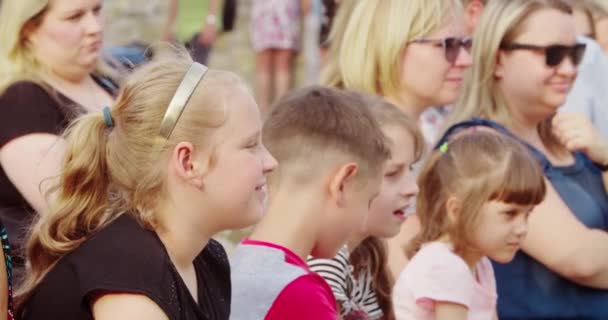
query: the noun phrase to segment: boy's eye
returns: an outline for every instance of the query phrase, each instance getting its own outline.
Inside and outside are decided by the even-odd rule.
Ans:
[[[72,15],[66,18],[66,20],[72,21],[77,20],[81,17],[81,13],[77,13],[77,14]]]
[[[394,177],[398,175],[399,174],[399,170],[393,170],[395,171],[391,171],[385,174],[386,177]]]

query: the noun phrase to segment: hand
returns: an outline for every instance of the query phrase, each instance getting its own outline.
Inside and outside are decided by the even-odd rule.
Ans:
[[[593,161],[603,165],[608,164],[608,139],[602,136],[600,132],[594,127],[589,119],[585,114],[570,112],[557,113],[552,122],[553,128],[553,132],[562,144],[570,151],[580,151],[584,153]]]
[[[204,45],[211,46],[215,41],[217,37],[217,30],[215,25],[210,24],[206,24],[203,29],[199,35],[198,39],[199,43],[200,43]]]

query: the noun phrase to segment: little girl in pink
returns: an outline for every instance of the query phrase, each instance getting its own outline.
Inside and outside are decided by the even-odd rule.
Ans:
[[[417,201],[417,211],[421,224],[421,230],[408,248],[409,263],[399,276],[394,288],[393,297],[396,319],[439,320],[485,320],[496,319],[496,284],[490,259],[500,263],[510,262],[524,240],[527,232],[527,218],[532,209],[544,199],[546,188],[542,171],[525,148],[510,138],[488,129],[457,133],[451,141],[443,143],[431,156],[419,178],[420,189]]]

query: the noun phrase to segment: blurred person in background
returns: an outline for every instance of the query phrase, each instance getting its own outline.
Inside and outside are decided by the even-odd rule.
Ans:
[[[103,31],[102,0],[22,0],[3,2],[0,12],[0,101],[0,217],[6,226],[14,249],[15,278],[17,283],[23,266],[21,246],[25,233],[36,214],[45,215],[52,197],[48,194],[50,181],[58,175],[60,163],[65,150],[63,141],[59,136],[76,116],[90,112],[97,112],[112,103],[120,75],[106,65],[101,58]]]
[[[183,42],[190,51],[194,60],[200,63],[206,63],[211,49],[221,30],[227,31],[231,29],[234,22],[236,7],[236,0],[211,0],[207,1],[195,0],[197,5],[187,9],[206,13],[202,15],[186,15],[186,6],[191,4],[181,0],[105,0],[104,5],[104,13],[108,20],[104,40],[108,52],[124,64],[131,67],[139,65],[149,60],[154,54],[156,44],[162,41],[173,42]],[[182,20],[196,18],[197,24]],[[179,24],[181,33],[177,31]],[[187,25],[181,29],[181,25]]]
[[[294,71],[293,64],[295,55],[299,52],[301,46],[300,39],[302,18],[307,16],[311,5],[310,0],[252,0],[251,11],[251,42],[256,55],[255,85],[256,99],[263,113],[271,103],[285,94],[293,85]]]

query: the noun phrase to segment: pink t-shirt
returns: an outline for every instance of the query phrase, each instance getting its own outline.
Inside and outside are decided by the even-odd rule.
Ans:
[[[434,305],[436,301],[449,302],[466,306],[468,310],[468,320],[488,320],[493,319],[495,313],[497,296],[493,268],[488,258],[482,258],[476,267],[477,275],[477,281],[474,277],[465,261],[453,252],[445,242],[432,242],[424,245],[421,249],[412,259],[400,275],[395,285],[393,293],[393,301],[397,320],[404,319],[431,320],[435,319]]]

